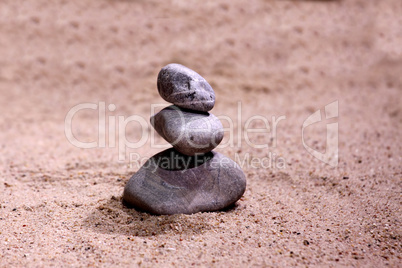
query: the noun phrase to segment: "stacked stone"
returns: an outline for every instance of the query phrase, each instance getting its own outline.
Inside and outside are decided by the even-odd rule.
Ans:
[[[173,105],[165,108],[151,118],[151,123],[157,133],[174,147],[152,156],[128,182],[124,190],[123,199],[126,204],[154,214],[176,214],[180,213],[189,214],[199,212],[220,210],[232,205],[243,195],[246,187],[246,177],[240,168],[234,161],[219,153],[212,151],[223,140],[223,126],[217,117],[208,112],[215,106],[215,94],[212,88],[204,78],[194,71],[180,64],[169,64],[159,72],[157,84],[159,93],[162,98]]]

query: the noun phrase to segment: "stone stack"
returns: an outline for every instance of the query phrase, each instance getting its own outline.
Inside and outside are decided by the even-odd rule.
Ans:
[[[180,64],[169,64],[160,70],[157,83],[159,94],[165,100],[173,104],[151,117],[151,124],[159,134],[174,147],[152,156],[129,180],[124,190],[123,199],[126,204],[154,214],[176,214],[181,213],[188,214],[200,212],[221,210],[235,203],[244,193],[246,186],[246,177],[240,168],[234,161],[219,153],[212,151],[223,140],[223,127],[219,119],[208,111],[214,107],[215,101],[215,94],[212,88],[204,78],[194,71]]]

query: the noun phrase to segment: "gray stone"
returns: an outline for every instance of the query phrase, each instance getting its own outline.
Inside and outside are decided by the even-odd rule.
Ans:
[[[123,197],[125,204],[153,214],[190,214],[200,212],[222,210],[234,204],[244,193],[246,186],[246,179],[244,174],[240,168],[234,161],[219,153],[215,152],[210,152],[204,155],[188,156],[181,154],[172,148],[155,155],[146,162],[130,179],[126,185],[124,190]]]
[[[212,88],[204,78],[194,71],[182,65],[172,63],[162,68],[158,75],[157,84],[158,90],[160,95],[163,99],[180,107],[194,110],[206,112],[212,109],[215,103],[215,94]]]
[[[218,118],[212,114],[205,112],[198,112],[186,110],[173,105],[165,108],[155,115],[150,119],[152,125],[159,134],[177,150],[182,153],[190,156],[196,154],[209,152],[215,148],[222,141],[224,132],[222,124]]]

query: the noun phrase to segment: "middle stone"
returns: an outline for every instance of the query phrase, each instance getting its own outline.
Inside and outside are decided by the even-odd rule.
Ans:
[[[223,126],[219,119],[214,115],[207,112],[200,112],[184,109],[173,105],[165,108],[155,115],[150,119],[152,125],[158,133],[178,151],[186,155],[191,156],[197,154],[206,153],[212,150],[219,145],[223,138]]]

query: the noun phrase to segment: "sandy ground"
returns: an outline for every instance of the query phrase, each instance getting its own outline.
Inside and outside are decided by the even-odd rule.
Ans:
[[[0,12],[0,267],[84,266],[239,266],[367,266],[372,267],[401,266],[402,96],[402,4],[401,0],[285,1],[199,1],[113,0],[53,1],[37,0],[27,1],[1,0]],[[124,207],[121,202],[123,187],[132,174],[138,170],[138,159],[145,159],[162,150],[151,143],[166,145],[160,137],[150,140],[153,133],[148,121],[154,103],[166,105],[157,93],[156,78],[160,68],[171,62],[182,63],[203,75],[215,89],[217,99],[213,114],[233,119],[233,125],[222,119],[227,130],[222,148],[216,149],[241,163],[249,183],[246,192],[233,209],[227,211],[189,215],[155,216]],[[339,116],[306,127],[304,141],[310,147],[325,153],[327,123],[338,123],[339,161],[337,168],[326,164],[309,154],[302,144],[302,124],[310,114],[338,100]],[[74,106],[91,103],[94,109],[81,110],[73,117],[71,131],[80,142],[95,142],[95,148],[87,149],[76,147],[65,136],[65,118]],[[271,126],[274,118],[287,117],[277,123],[276,136],[273,130],[245,135],[246,122],[254,116],[261,116],[247,127],[264,128],[264,117]],[[137,148],[124,148],[124,138],[141,146]],[[133,115],[136,120],[125,125],[123,120]],[[268,146],[256,148],[251,144]]]

